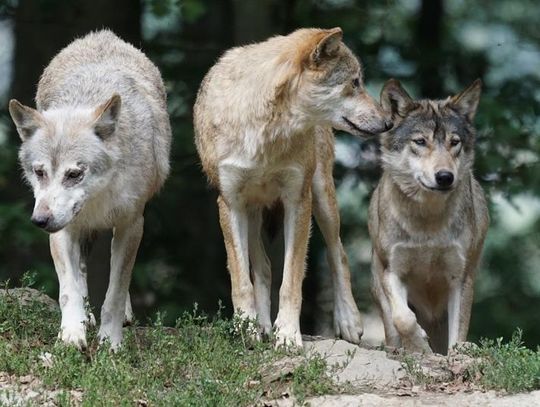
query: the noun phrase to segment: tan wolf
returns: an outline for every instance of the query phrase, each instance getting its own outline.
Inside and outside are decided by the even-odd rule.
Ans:
[[[392,113],[394,127],[381,136],[383,175],[371,199],[369,214],[369,229],[373,246],[372,266],[373,294],[382,314],[387,345],[417,351],[434,351],[445,353],[456,344],[466,340],[472,307],[474,279],[489,222],[489,216],[483,191],[473,176],[472,170],[474,158],[475,134],[473,123],[481,92],[481,83],[478,79],[468,88],[459,94],[441,101],[425,100],[413,101],[397,81],[389,80],[382,90],[381,101],[384,108]]]
[[[86,257],[88,243],[97,229],[113,229],[110,281],[101,313],[100,340],[109,339],[114,349],[121,343],[123,321],[132,318],[128,291],[134,262],[143,231],[143,212],[147,201],[160,189],[168,175],[171,132],[166,106],[166,94],[159,71],[142,52],[105,30],[91,34],[70,44],[56,56],[45,70],[39,82],[36,99],[37,111],[14,100],[10,102],[9,109],[22,141],[19,156],[26,179],[33,188],[35,200],[32,222],[50,233],[50,247],[60,285],[59,301],[62,313],[60,338],[81,348],[86,346],[86,322],[95,323],[95,318],[84,309],[88,293],[86,279]]]
[[[302,344],[299,322],[305,266],[312,209],[327,244],[335,291],[334,319],[337,334],[352,342],[359,342],[362,332],[361,318],[352,295],[347,259],[339,237],[339,217],[332,174],[334,147],[332,127],[357,135],[374,135],[390,127],[381,106],[365,92],[359,61],[342,42],[342,29],[300,29],[286,36],[277,36],[260,43],[231,49],[211,68],[200,87],[194,109],[195,140],[202,164],[211,184],[219,190],[218,206],[228,259],[234,309],[245,317],[257,319],[263,334],[271,334],[270,297],[271,272],[261,235],[264,211],[277,205],[283,207],[285,250],[284,270],[279,299],[279,310],[275,323],[277,343]]]

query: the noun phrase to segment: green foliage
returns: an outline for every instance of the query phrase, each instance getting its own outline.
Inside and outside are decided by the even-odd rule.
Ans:
[[[477,358],[477,362],[470,368],[470,376],[474,377],[476,372],[480,373],[480,383],[485,387],[490,389],[505,390],[512,393],[536,390],[540,388],[540,347],[534,351],[524,346],[522,339],[522,331],[518,329],[512,336],[511,340],[505,344],[502,337],[495,340],[486,339],[481,341],[480,347],[471,347],[468,351],[469,355]]]
[[[78,389],[83,390],[83,405],[132,405],[138,400],[144,400],[151,405],[214,406],[234,406],[253,405],[265,395],[273,395],[273,387],[288,388],[301,399],[313,395],[336,391],[326,373],[326,363],[320,356],[308,356],[300,351],[276,349],[269,343],[250,340],[249,323],[241,323],[238,319],[224,320],[218,313],[214,319],[195,311],[183,314],[172,328],[164,326],[160,313],[147,328],[135,327],[126,330],[122,349],[112,355],[107,345],[98,346],[95,329],[91,329],[89,350],[84,353],[55,341],[60,313],[35,300],[23,304],[6,291],[0,298],[0,371],[18,375],[32,374],[40,379],[46,388],[64,390],[59,400],[64,406],[69,404],[69,390]],[[272,364],[292,356],[301,358],[301,363],[288,375],[283,375],[274,382],[267,383],[260,373],[265,369],[272,369]],[[51,363],[43,363],[43,357],[46,353]]]

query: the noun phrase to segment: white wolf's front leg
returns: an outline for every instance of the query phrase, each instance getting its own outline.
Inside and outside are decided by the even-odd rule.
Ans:
[[[117,349],[121,343],[122,339],[122,328],[125,317],[126,304],[132,271],[139,245],[142,238],[144,219],[142,214],[137,217],[115,226],[113,234],[111,253],[111,265],[109,285],[101,313],[101,324],[99,332],[99,337],[101,341],[109,339],[113,350]]]
[[[63,342],[74,345],[81,349],[86,347],[86,328],[87,316],[85,310],[85,297],[87,294],[85,277],[79,270],[81,254],[80,249],[79,238],[66,230],[62,230],[58,232],[50,235],[50,247],[56,271],[58,276],[60,289],[59,302],[62,316],[59,337]]]
[[[300,328],[300,316],[302,301],[302,284],[305,272],[305,264],[311,221],[311,185],[300,188],[300,192],[295,191],[283,197],[284,213],[285,258],[283,276],[279,296],[279,311],[275,323],[277,344],[287,344],[302,347],[302,340]]]

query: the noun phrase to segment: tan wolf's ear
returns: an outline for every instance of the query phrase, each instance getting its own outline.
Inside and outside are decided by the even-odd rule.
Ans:
[[[395,79],[390,79],[385,84],[381,92],[380,98],[382,107],[386,112],[391,114],[393,119],[397,116],[403,118],[414,105],[414,101],[403,88],[400,82]]]
[[[338,50],[343,37],[343,33],[341,28],[338,27],[325,31],[325,35],[320,39],[315,48],[311,53],[310,58],[313,64],[318,65],[325,59],[331,58],[335,56]]]
[[[452,97],[449,102],[450,105],[461,114],[465,116],[468,120],[472,122],[475,116],[479,102],[481,93],[482,83],[481,79],[476,79],[470,86],[460,93]]]
[[[12,119],[16,126],[18,134],[23,142],[33,135],[33,134],[38,128],[44,124],[44,118],[38,111],[22,104],[13,98],[9,103],[9,111]]]
[[[111,136],[115,130],[121,107],[121,96],[115,93],[109,100],[98,107],[95,111],[94,131],[97,136],[104,140]]]

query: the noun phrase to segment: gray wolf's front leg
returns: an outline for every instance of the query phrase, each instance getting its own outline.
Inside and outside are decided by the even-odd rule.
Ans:
[[[85,276],[79,269],[81,258],[81,250],[78,236],[64,229],[56,233],[50,235],[50,248],[59,281],[59,286],[60,290],[59,301],[62,316],[59,337],[63,342],[74,345],[81,349],[86,347],[86,324],[88,319],[85,309],[85,297],[87,294]]]
[[[142,215],[132,218],[114,227],[111,254],[111,267],[109,284],[105,299],[101,313],[101,324],[99,332],[99,337],[102,341],[109,339],[113,350],[117,349],[121,343],[122,339],[122,328],[125,317],[126,308],[126,304],[132,271],[139,245],[142,238],[144,219]]]

